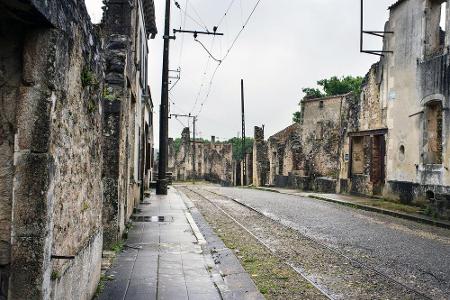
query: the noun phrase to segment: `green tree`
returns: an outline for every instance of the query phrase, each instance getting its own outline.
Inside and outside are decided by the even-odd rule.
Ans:
[[[301,123],[301,112],[298,111],[294,113],[293,116],[293,122],[296,123]]]
[[[353,92],[357,94],[360,93],[363,80],[363,78],[359,76],[355,77],[351,76],[344,76],[340,78],[334,76],[328,79],[318,80],[317,84],[322,87],[324,91],[326,96],[332,96],[345,94],[351,92]]]
[[[324,95],[319,89],[315,88],[306,88],[302,89],[303,93],[305,93],[304,99],[311,99],[324,97]]]
[[[175,151],[175,153],[178,153],[180,150],[182,142],[182,139],[180,138],[176,138],[173,142],[174,147]]]
[[[232,144],[233,148],[233,159],[236,160],[241,160],[243,156],[242,141],[242,139],[236,137],[231,139],[223,143],[228,143]],[[253,149],[253,138],[246,138],[245,143],[245,147],[246,153],[252,153]]]

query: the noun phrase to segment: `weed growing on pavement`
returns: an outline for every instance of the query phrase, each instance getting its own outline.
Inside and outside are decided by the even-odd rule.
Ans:
[[[124,242],[122,240],[117,242],[116,242],[111,248],[112,251],[116,253],[116,254],[121,252],[123,250],[124,246]]]

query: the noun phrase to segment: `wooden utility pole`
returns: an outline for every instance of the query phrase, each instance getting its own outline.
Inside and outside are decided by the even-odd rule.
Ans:
[[[242,118],[242,156],[243,154],[242,163],[243,161],[242,172],[243,176],[242,181],[243,186],[247,185],[246,179],[247,169],[246,152],[245,141],[246,143],[245,122],[245,110],[244,89],[244,82],[242,78],[241,80],[241,98]]]

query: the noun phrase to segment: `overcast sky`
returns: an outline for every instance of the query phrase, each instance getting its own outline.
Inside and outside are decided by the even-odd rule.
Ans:
[[[241,127],[240,112],[240,78],[244,79],[245,85],[247,136],[253,136],[253,126],[265,124],[267,137],[281,130],[292,123],[292,113],[298,110],[298,103],[302,96],[301,88],[315,86],[316,81],[333,76],[354,75],[364,76],[372,64],[379,59],[375,56],[359,53],[360,0],[262,0],[231,52],[218,69],[208,98],[206,97],[211,76],[217,65],[199,43],[195,42],[192,35],[177,35],[177,39],[171,42],[170,69],[181,68],[181,79],[171,93],[171,113],[198,113],[203,102],[203,109],[199,116],[198,135],[204,138],[214,135],[223,140],[236,136]],[[222,59],[254,6],[257,0],[178,0],[183,10],[188,12],[184,22],[184,13],[172,6],[172,28],[179,28],[203,30],[204,25],[210,30],[220,22],[228,6],[233,2],[231,9],[220,25],[218,30],[224,33],[225,37],[198,36],[216,59]],[[155,123],[159,122],[159,111],[161,79],[163,34],[165,1],[155,0],[157,25],[159,32],[155,40],[150,40],[149,77],[155,111]],[[395,0],[366,0],[365,28],[371,30],[383,30],[388,14],[387,8]],[[101,21],[101,0],[85,0],[94,23]],[[171,119],[170,124],[170,137],[179,137],[184,124],[188,125],[187,119]],[[381,40],[368,37],[367,48],[381,48]],[[158,140],[159,126],[155,126],[155,139]]]

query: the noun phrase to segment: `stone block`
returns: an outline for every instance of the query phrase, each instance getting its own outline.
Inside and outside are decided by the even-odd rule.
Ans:
[[[51,173],[53,168],[52,162],[48,154],[24,153],[19,153],[16,157],[16,173],[14,185],[14,204],[13,208],[14,214],[13,225],[15,229],[14,234],[17,237],[24,237],[28,236],[43,237],[47,235],[49,201],[51,201],[51,195],[48,194]]]
[[[49,292],[48,287],[44,288],[44,284],[43,280],[45,271],[44,266],[49,264],[49,257],[45,257],[49,253],[45,254],[46,238],[42,238],[34,236],[30,236],[28,237],[16,237],[13,242],[12,249],[12,262],[11,269],[14,270],[11,274],[9,292],[10,290],[9,299],[45,299],[45,294]]]
[[[51,94],[47,91],[37,87],[23,87],[20,88],[19,95],[19,103],[17,115],[17,124],[18,130],[17,134],[18,142],[18,150],[29,150],[33,152],[47,152],[49,147],[50,129]]]

